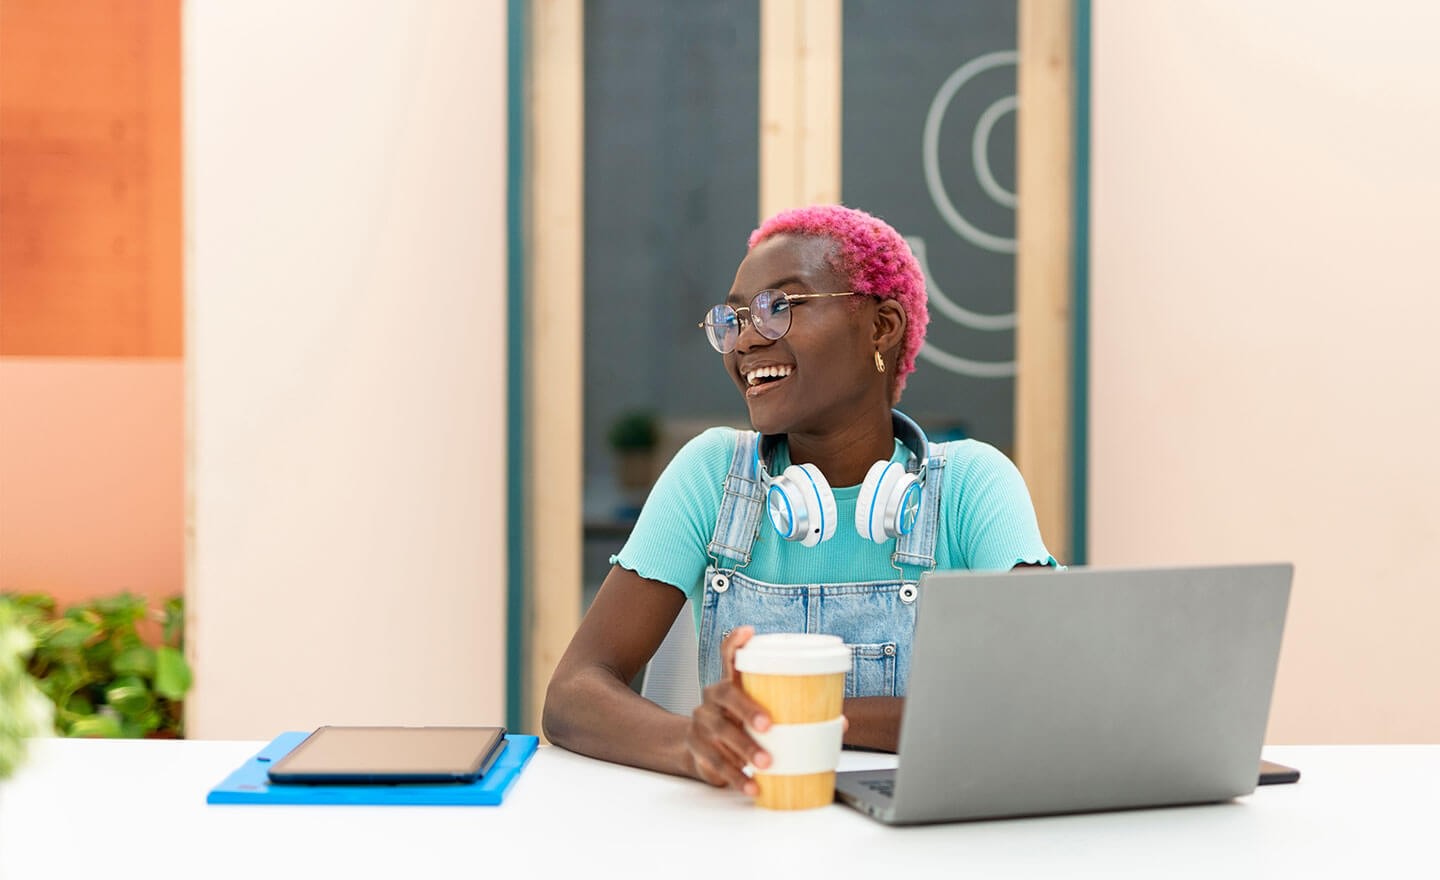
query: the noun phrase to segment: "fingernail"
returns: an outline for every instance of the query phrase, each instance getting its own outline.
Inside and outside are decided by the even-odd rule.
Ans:
[[[752,796],[758,795],[758,787],[756,783],[752,782],[747,782],[744,787],[745,794]]]
[[[753,755],[751,763],[758,768],[764,768],[770,766],[771,759],[767,752],[760,751]]]

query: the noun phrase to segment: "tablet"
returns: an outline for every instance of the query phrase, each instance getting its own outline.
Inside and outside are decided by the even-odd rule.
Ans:
[[[267,770],[271,783],[345,784],[474,782],[492,765],[505,746],[505,727],[371,727],[321,726]]]
[[[1298,782],[1301,773],[1297,769],[1262,759],[1260,765],[1259,785],[1282,784]]]

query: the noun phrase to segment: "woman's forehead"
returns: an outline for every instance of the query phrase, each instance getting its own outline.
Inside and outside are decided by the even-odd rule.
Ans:
[[[809,287],[817,291],[830,292],[844,289],[846,280],[832,268],[832,258],[836,245],[829,238],[776,235],[761,242],[748,252],[738,269],[731,293],[748,294],[766,288],[792,282]]]

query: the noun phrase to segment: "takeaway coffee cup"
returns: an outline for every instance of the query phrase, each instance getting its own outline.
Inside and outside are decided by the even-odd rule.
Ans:
[[[844,674],[851,668],[851,653],[839,636],[812,634],[766,634],[754,636],[736,652],[735,667],[740,674],[740,686],[768,712],[773,725],[763,733],[746,726],[747,733],[773,758],[770,767],[755,770],[753,777],[759,789],[756,804],[781,811],[825,806],[834,800],[835,772],[839,759],[843,733]]]

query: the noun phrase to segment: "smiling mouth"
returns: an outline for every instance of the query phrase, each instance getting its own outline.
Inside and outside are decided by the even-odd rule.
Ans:
[[[794,370],[794,366],[784,365],[777,365],[758,368],[748,371],[745,375],[746,384],[752,388],[763,385],[778,382],[788,377]]]
[[[746,372],[744,376],[746,386],[744,394],[747,399],[751,399],[769,392],[777,386],[782,384],[794,373],[794,367],[789,365],[763,367]]]

